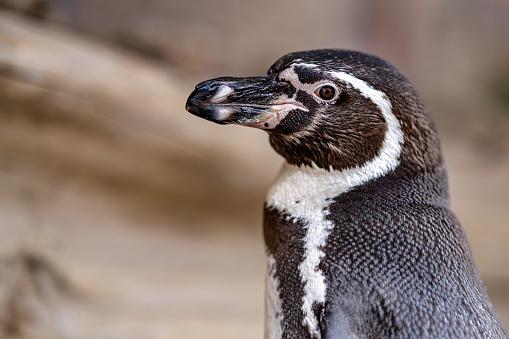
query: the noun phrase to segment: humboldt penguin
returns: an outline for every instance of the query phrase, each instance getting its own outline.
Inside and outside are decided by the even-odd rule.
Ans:
[[[374,56],[354,51],[329,49],[291,53],[282,57],[271,66],[266,76],[246,77],[222,77],[199,83],[187,100],[186,109],[192,114],[219,124],[237,124],[266,130],[272,147],[287,160],[268,194],[264,209],[264,235],[268,260],[265,338],[324,338],[507,338],[508,334],[490,301],[475,264],[464,230],[450,209],[447,179],[436,130],[429,113],[418,94],[404,75],[388,62]]]

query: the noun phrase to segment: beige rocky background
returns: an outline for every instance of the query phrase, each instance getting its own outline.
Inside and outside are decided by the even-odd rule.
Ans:
[[[509,326],[509,45],[509,3],[501,0],[406,1],[330,0],[233,1],[37,0],[0,0],[0,232],[0,338],[262,338],[263,329],[263,300],[265,267],[261,227],[261,208],[265,194],[282,161],[270,148],[264,132],[231,126],[225,127],[207,123],[184,112],[185,99],[198,81],[217,76],[261,75],[280,56],[291,51],[328,47],[357,49],[377,54],[393,62],[408,75],[428,103],[438,125],[449,171],[453,208],[468,233],[476,260],[490,295],[505,324]]]

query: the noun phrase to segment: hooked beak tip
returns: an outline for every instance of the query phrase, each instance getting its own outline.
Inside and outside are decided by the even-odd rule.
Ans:
[[[189,98],[186,103],[186,110],[190,113],[196,116],[215,123],[220,124],[226,124],[226,122],[221,119],[218,119],[217,109],[213,107],[202,107],[205,106],[202,102],[193,100]]]

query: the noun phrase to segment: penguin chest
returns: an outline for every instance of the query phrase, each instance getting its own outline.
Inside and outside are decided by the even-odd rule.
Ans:
[[[322,249],[333,226],[333,222],[327,219],[329,205],[332,201],[332,197],[337,194],[337,190],[332,191],[327,183],[316,184],[308,174],[305,180],[300,172],[296,172],[289,176],[286,171],[270,191],[265,208],[264,231],[268,257],[266,320],[266,338],[320,338],[320,321],[323,311],[327,289],[325,277],[320,268],[320,264],[325,255]],[[301,186],[302,182],[310,184],[305,187]]]
[[[268,258],[268,268],[266,292],[266,338],[320,338],[320,321],[327,288],[324,274],[320,270],[319,265],[325,255],[321,248],[325,243],[331,225],[325,219],[312,223],[307,220],[294,218],[275,209],[266,208],[265,213],[265,225],[264,229]]]

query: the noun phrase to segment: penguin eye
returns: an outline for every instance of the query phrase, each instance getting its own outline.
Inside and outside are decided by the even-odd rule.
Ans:
[[[325,85],[316,89],[314,93],[316,95],[321,99],[325,101],[330,101],[336,98],[336,94],[337,92],[336,88],[330,85]]]

